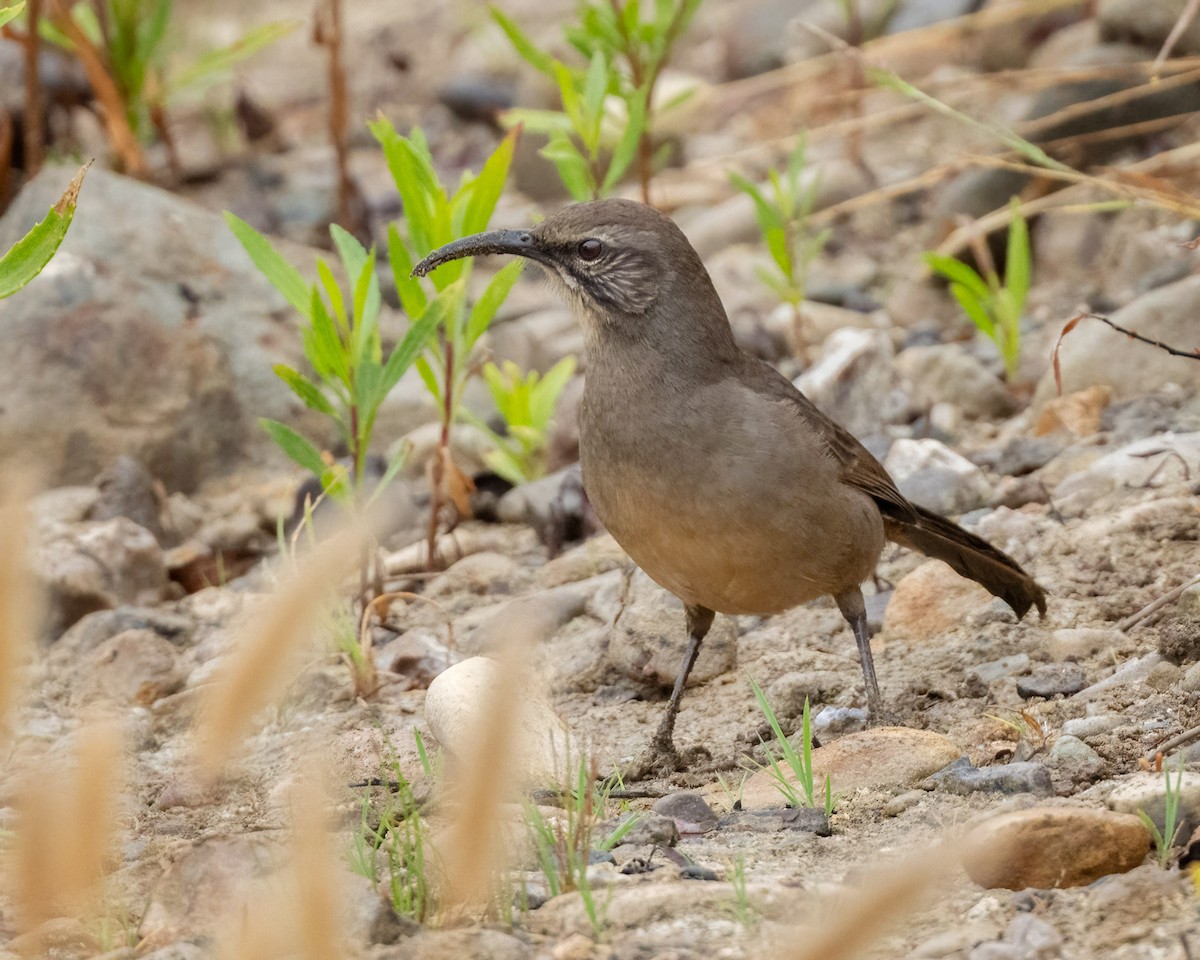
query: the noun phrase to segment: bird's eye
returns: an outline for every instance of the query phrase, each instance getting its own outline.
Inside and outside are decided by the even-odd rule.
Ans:
[[[586,261],[595,261],[600,257],[603,251],[603,245],[598,239],[590,238],[580,242],[577,248],[577,252],[580,258]]]

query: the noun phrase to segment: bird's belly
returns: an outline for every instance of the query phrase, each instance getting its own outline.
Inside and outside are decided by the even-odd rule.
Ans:
[[[768,614],[780,612],[821,596],[838,593],[869,578],[884,544],[881,517],[871,499],[860,492],[840,485],[814,503],[799,492],[794,496],[743,498],[729,492],[710,494],[686,484],[671,484],[660,477],[630,477],[626,483],[607,482],[589,492],[598,514],[619,544],[652,579],[687,603],[729,614]]]

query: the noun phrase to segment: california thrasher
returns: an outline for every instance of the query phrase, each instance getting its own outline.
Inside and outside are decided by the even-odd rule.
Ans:
[[[905,499],[880,463],[852,435],[822,413],[783,374],[740,350],[706,269],[683,233],[665,214],[636,202],[612,199],[570,206],[528,230],[498,230],[457,240],[428,255],[413,271],[422,276],[446,261],[482,254],[516,254],[544,266],[584,326],[587,375],[581,409],[581,459],[585,487],[598,515],[617,541],[649,576],[683,601],[690,640],[651,750],[675,761],[673,729],[683,689],[715,613],[773,615],[823,595],[832,595],[856,636],[870,714],[877,719],[883,706],[875,674],[861,583],[872,574],[887,539],[944,561],[960,574],[978,582],[1023,617],[1032,604],[1045,613],[1046,593],[1015,561],[978,537]]]

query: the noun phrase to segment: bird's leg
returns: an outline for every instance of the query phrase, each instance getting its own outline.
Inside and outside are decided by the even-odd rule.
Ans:
[[[865,683],[868,705],[868,722],[878,723],[883,715],[883,703],[876,676],[870,644],[871,638],[867,620],[864,598],[860,588],[856,586],[835,596],[835,600],[840,610],[852,629],[858,647]]]
[[[689,605],[685,607],[687,629],[689,636],[683,660],[670,697],[666,711],[656,732],[652,745],[653,750],[664,755],[672,755],[676,753],[673,742],[673,730],[680,704],[684,687],[697,659],[700,645],[710,628],[714,618],[714,612],[706,608]]]

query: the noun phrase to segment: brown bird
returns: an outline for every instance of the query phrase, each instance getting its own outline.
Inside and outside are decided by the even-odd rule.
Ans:
[[[583,325],[586,341],[586,375],[580,422],[583,481],[595,510],[616,540],[649,576],[684,602],[689,639],[683,662],[652,746],[652,756],[677,763],[673,731],[683,689],[715,613],[768,615],[780,612],[830,594],[855,633],[871,716],[877,719],[883,707],[873,663],[861,583],[871,576],[888,539],[941,560],[1001,598],[1022,618],[1033,604],[1044,614],[1046,593],[1016,562],[990,544],[904,498],[881,465],[856,438],[821,412],[781,373],[738,348],[722,304],[697,253],[671,219],[649,206],[626,200],[601,200],[568,207],[529,230],[498,230],[457,240],[428,255],[413,271],[422,276],[446,261],[482,254],[516,254],[545,267]]]

